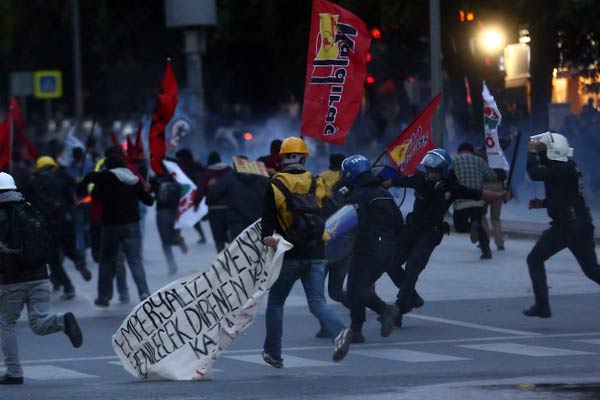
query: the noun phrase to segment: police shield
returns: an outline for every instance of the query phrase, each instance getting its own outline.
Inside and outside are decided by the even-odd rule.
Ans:
[[[358,216],[354,205],[346,205],[340,209],[327,220],[324,234],[325,246],[325,254],[328,262],[331,263],[337,262],[342,260],[351,254],[356,240],[356,228],[358,224]]]

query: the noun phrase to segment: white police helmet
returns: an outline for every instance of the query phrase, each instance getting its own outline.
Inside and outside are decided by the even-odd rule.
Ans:
[[[530,140],[542,142],[546,147],[546,155],[549,160],[567,162],[569,158],[573,156],[573,148],[570,147],[566,137],[560,134],[552,132],[546,132],[538,135],[531,136]]]
[[[2,172],[0,174],[0,190],[16,190],[16,185],[14,180],[12,176],[9,174]]]

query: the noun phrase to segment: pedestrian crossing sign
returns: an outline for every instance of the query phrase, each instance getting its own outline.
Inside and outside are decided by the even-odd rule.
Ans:
[[[58,70],[40,70],[34,72],[34,97],[41,99],[53,99],[62,97],[63,92],[62,81],[62,72]]]

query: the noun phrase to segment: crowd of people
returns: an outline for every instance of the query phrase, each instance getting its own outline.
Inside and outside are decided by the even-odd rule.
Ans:
[[[266,332],[263,361],[276,368],[282,368],[283,309],[294,283],[301,279],[311,313],[320,321],[318,336],[333,339],[333,361],[342,361],[352,344],[366,341],[362,331],[367,307],[378,314],[383,338],[389,336],[395,327],[402,327],[403,315],[425,304],[416,289],[419,276],[451,227],[446,220],[450,207],[454,206],[453,221],[455,231],[469,233],[473,243],[478,243],[483,261],[492,257],[485,215],[487,207],[491,209],[494,240],[499,251],[505,248],[499,220],[501,204],[510,198],[505,188],[506,172],[491,169],[470,143],[461,144],[454,159],[444,148],[428,151],[414,176],[380,174],[363,155],[331,154],[329,168],[317,175],[305,168],[309,153],[303,138],[293,137],[272,141],[269,154],[258,159],[266,165],[269,177],[236,170],[213,151],[203,166],[188,149],[179,150],[172,159],[197,187],[194,203],[197,208],[203,200],[208,208],[207,216],[217,252],[221,250],[249,225],[261,218],[264,245],[277,247],[276,232],[295,246],[285,254],[280,275],[269,292],[266,313]],[[0,338],[8,370],[0,383],[23,383],[22,372],[18,359],[15,324],[25,304],[34,333],[42,335],[64,330],[76,348],[82,344],[82,333],[73,314],[49,316],[49,280],[56,290],[63,290],[61,298],[70,301],[77,293],[62,263],[66,255],[86,281],[93,278],[86,264],[86,251],[90,247],[93,260],[99,264],[96,307],[109,308],[115,282],[120,303],[130,302],[125,266],[127,263],[141,302],[153,291],[147,284],[143,260],[143,216],[146,207],[156,204],[156,221],[169,275],[178,271],[172,248],[177,246],[185,255],[188,245],[175,227],[182,187],[168,171],[150,176],[144,157],[127,158],[121,149],[113,146],[94,159],[77,147],[73,152],[71,165],[61,165],[49,155],[38,158],[33,171],[19,170],[19,175],[0,174]],[[532,180],[544,182],[547,198],[531,200],[530,208],[547,207],[553,225],[545,231],[527,259],[535,295],[535,304],[522,312],[527,316],[551,317],[543,262],[562,249],[568,246],[588,277],[600,284],[600,271],[594,249],[592,221],[581,191],[581,173],[570,157],[572,152],[564,135],[545,133],[530,141],[527,170]],[[355,242],[347,253],[334,259],[326,254],[325,220],[346,205],[355,209]],[[398,288],[397,299],[388,304],[377,295],[375,283],[386,272]],[[404,216],[389,188],[412,188],[415,198],[412,212]],[[328,274],[328,296],[350,310],[350,323],[347,327],[325,297],[325,282]],[[200,244],[207,240],[200,224],[196,225]]]

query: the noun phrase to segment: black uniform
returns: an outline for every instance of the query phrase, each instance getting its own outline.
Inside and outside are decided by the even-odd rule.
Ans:
[[[572,252],[585,275],[592,280],[600,284],[600,271],[594,246],[594,227],[591,216],[585,202],[583,191],[583,181],[581,173],[575,162],[571,160],[566,162],[554,161],[541,162],[535,154],[529,152],[527,163],[527,171],[530,178],[534,181],[543,181],[547,197],[543,201],[543,206],[547,208],[547,213],[552,220],[550,228],[544,231],[527,258],[527,262],[535,296],[537,306],[548,306],[548,290],[544,262],[557,253],[566,248]]]
[[[430,182],[426,180],[424,175],[419,173],[411,176],[400,176],[392,180],[393,186],[405,187],[414,189],[415,199],[413,210],[407,217],[407,223],[400,235],[395,261],[398,265],[396,273],[404,274],[398,295],[397,304],[403,314],[411,310],[415,295],[415,287],[419,275],[425,268],[434,249],[440,244],[444,234],[449,232],[449,227],[444,221],[444,217],[448,209],[456,199],[466,199],[481,200],[483,191],[469,188],[460,184],[453,173],[438,182]],[[405,269],[400,268],[406,262]]]
[[[353,190],[349,197],[348,202],[357,206],[358,222],[357,239],[348,275],[348,294],[351,307],[352,330],[356,332],[360,331],[365,320],[365,306],[382,315],[386,308],[386,303],[382,301],[371,287],[385,271],[397,284],[401,284],[403,274],[395,274],[392,270],[397,237],[403,225],[403,217],[391,194],[380,185],[380,181],[370,172],[365,172],[358,176],[353,186]]]

